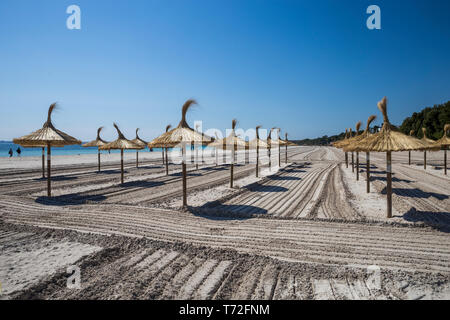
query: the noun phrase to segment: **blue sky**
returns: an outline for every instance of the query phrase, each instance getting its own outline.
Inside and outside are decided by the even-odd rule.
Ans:
[[[149,140],[161,133],[167,124],[178,125],[182,103],[189,98],[196,98],[200,104],[188,117],[189,122],[202,119],[204,128],[229,129],[233,117],[239,120],[238,127],[249,128],[259,124],[266,128],[278,126],[292,138],[302,138],[336,134],[360,120],[364,123],[370,114],[380,115],[375,104],[386,94],[391,122],[399,124],[403,118],[424,107],[445,102],[450,99],[450,2],[445,0],[423,1],[368,1],[348,0],[342,1],[184,0],[132,1],[74,0],[33,1],[1,0],[0,5],[0,140],[6,140],[26,134],[42,126],[49,105],[57,100],[61,107],[53,117],[57,127],[82,140],[93,139],[97,127],[106,126],[104,136],[109,139],[116,136],[111,122],[117,121],[127,136],[132,138],[136,127],[141,128],[141,136]],[[81,30],[67,30],[66,25],[66,7],[76,3],[81,9]],[[368,30],[366,26],[366,7],[376,3],[381,9],[381,30]]]

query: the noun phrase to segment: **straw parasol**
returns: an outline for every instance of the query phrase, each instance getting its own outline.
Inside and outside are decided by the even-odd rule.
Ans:
[[[121,152],[121,182],[123,185],[124,181],[124,167],[123,154],[125,149],[132,149],[130,150],[138,149],[142,149],[145,147],[141,145],[139,145],[125,138],[121,131],[116,123],[113,124],[113,125],[117,131],[118,135],[118,137],[116,140],[99,147],[100,150],[120,150]]]
[[[351,151],[354,144],[361,140],[370,136],[370,124],[376,119],[376,115],[370,115],[367,121],[366,128],[363,133],[351,139],[352,143],[344,147],[343,146],[344,151]],[[366,189],[367,193],[370,193],[370,153],[366,152],[366,184]],[[357,155],[357,172],[359,172],[359,163],[358,152]],[[357,181],[358,179],[359,178],[357,174]]]
[[[292,146],[293,145],[292,143],[288,141],[288,134],[286,131],[285,136],[285,140],[282,140],[285,146],[285,164],[287,164],[288,156],[287,152],[288,146]]]
[[[228,150],[231,149],[232,153],[231,157],[230,176],[230,188],[233,188],[233,178],[234,168],[235,156],[235,152],[239,147],[246,148],[248,143],[242,139],[236,136],[235,129],[237,124],[237,120],[233,118],[232,123],[232,131],[228,137],[215,141],[209,144],[209,146],[220,148],[224,150]]]
[[[286,143],[279,138],[279,134],[281,130],[280,128],[274,127],[270,130],[267,140],[268,149],[269,153],[269,171],[271,168],[271,149],[273,145],[278,146],[278,161],[279,159],[278,163],[279,167],[281,164],[280,151],[280,147],[281,145],[285,145]],[[271,138],[272,131],[274,131],[276,130],[278,134],[277,137],[277,139],[272,139],[272,136]]]
[[[139,128],[137,128],[136,131],[136,138],[130,141],[137,145],[143,147],[140,149],[145,149],[145,146],[146,148],[148,142],[145,141],[140,138],[138,134]],[[138,161],[138,150],[136,150],[136,167],[137,169],[139,164]],[[164,159],[164,157],[162,158]],[[164,160],[162,161],[164,162]]]
[[[348,133],[348,129],[346,127],[345,132],[344,139],[337,141],[332,143],[333,146],[337,148],[342,148],[342,145],[346,142],[349,137]],[[345,158],[346,168],[348,168],[348,152],[345,152]]]
[[[165,161],[166,173],[166,177],[168,174],[168,148],[166,147],[161,148],[163,149],[163,154],[165,151]],[[170,123],[169,125],[166,126],[165,132],[167,133],[171,128],[172,127]]]
[[[387,166],[386,165],[387,179],[387,186],[386,190],[387,196],[387,217],[392,218],[392,178],[391,157],[391,153],[397,151],[420,150],[428,149],[430,147],[419,140],[410,136],[406,135],[401,132],[394,126],[390,124],[387,113],[387,100],[385,96],[378,104],[378,108],[382,112],[384,121],[382,128],[379,132],[373,134],[363,139],[355,144],[353,149],[356,151],[375,152],[386,152]]]
[[[182,161],[183,183],[183,206],[187,208],[187,196],[186,167],[186,163],[185,159],[186,153],[186,143],[192,143],[195,141],[201,141],[202,145],[207,145],[211,140],[211,138],[203,134],[197,132],[190,128],[186,121],[186,116],[187,112],[193,105],[198,103],[195,100],[191,99],[186,101],[182,108],[182,118],[180,122],[177,127],[165,133],[148,143],[149,148],[157,147],[172,148],[181,145],[182,149]]]
[[[408,164],[411,165],[411,151],[408,151]],[[410,130],[410,131],[409,135],[412,136],[414,134],[414,130]]]
[[[52,113],[56,107],[56,102],[50,105],[48,112],[48,117],[42,128],[29,134],[19,138],[13,139],[13,142],[20,145],[24,147],[47,147],[47,193],[48,197],[51,197],[51,147],[62,147],[68,145],[74,145],[81,144],[81,141],[55,128],[52,123],[51,116]]]
[[[100,127],[97,131],[97,138],[94,140],[89,142],[82,145],[82,147],[99,147],[106,145],[109,142],[104,141],[100,136],[100,133],[103,128],[104,127]],[[102,171],[101,170],[100,157],[100,149],[98,148],[98,172]]]
[[[436,149],[435,141],[431,139],[428,138],[426,134],[426,128],[424,127],[422,127],[423,136],[422,139],[420,139],[423,143],[431,146],[435,146]],[[424,170],[426,170],[427,164],[426,165],[427,159],[427,155],[426,157],[427,150],[423,150],[424,154]]]
[[[198,163],[198,147],[196,146],[194,146],[195,150],[195,156],[196,170],[198,171],[199,168]],[[198,123],[195,127],[195,131],[201,134],[198,130],[199,126]],[[203,162],[203,156],[202,158],[202,164]]]
[[[447,150],[449,145],[450,147],[450,138],[448,135],[450,131],[450,124],[446,124],[444,127],[444,132],[443,137],[435,142],[435,146],[436,145],[442,149],[444,150],[444,174],[447,175]]]
[[[259,125],[257,126],[256,127],[256,137],[248,143],[249,147],[249,148],[254,149],[252,148],[256,149],[256,177],[259,177],[259,148],[266,148],[268,147],[267,143],[259,138],[259,129],[263,126]]]

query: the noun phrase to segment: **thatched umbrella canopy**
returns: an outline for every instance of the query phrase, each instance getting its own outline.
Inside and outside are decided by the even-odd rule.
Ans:
[[[162,147],[163,153],[163,158],[164,160],[164,153],[165,155],[165,161],[163,160],[163,163],[165,163],[166,173],[166,177],[168,174],[168,148],[166,147]],[[172,127],[170,123],[169,125],[166,126],[165,132],[167,133],[171,128]]]
[[[349,138],[348,135],[348,130],[346,127],[345,132],[345,134],[343,139],[333,142],[332,141],[332,146],[336,147],[337,148],[341,148],[341,144],[345,143],[348,138]]]
[[[353,151],[353,147],[357,142],[362,140],[370,136],[370,124],[376,119],[376,115],[370,115],[367,121],[366,127],[363,133],[351,139],[353,142],[343,147],[344,151]],[[370,191],[370,152],[366,152],[366,190],[368,194]],[[359,161],[358,152],[357,154],[357,181],[359,177]]]
[[[278,128],[274,127],[272,128],[271,128],[267,137],[266,140],[268,154],[268,158],[269,164],[268,162],[269,168],[270,172],[271,170],[271,153],[272,145],[277,145],[277,140],[272,139],[271,136],[273,130],[278,130]]]
[[[236,135],[235,130],[237,124],[237,120],[233,118],[232,123],[232,130],[229,136],[225,138],[215,141],[209,144],[210,147],[220,148],[224,150],[230,150],[231,148],[232,153],[231,157],[230,178],[230,188],[233,188],[233,177],[234,169],[235,155],[235,151],[239,148],[243,148],[244,150],[248,147],[248,143],[244,140],[240,138]]]
[[[260,139],[259,134],[259,129],[263,126],[259,125],[257,126],[256,127],[256,137],[248,143],[249,149],[256,149],[256,177],[259,177],[259,148],[268,148],[268,143],[267,145],[266,141]]]
[[[50,105],[48,112],[48,117],[42,128],[27,135],[23,136],[19,138],[13,139],[13,142],[20,145],[24,147],[39,147],[43,148],[45,145],[47,148],[47,193],[48,197],[51,197],[51,147],[62,147],[68,145],[75,145],[83,143],[79,140],[55,128],[52,123],[51,116],[57,104],[54,103]]]
[[[424,127],[422,127],[423,136],[420,140],[425,144],[426,144],[431,147],[435,147],[434,148],[430,148],[428,149],[435,150],[441,148],[436,145],[434,140],[428,138],[426,132],[426,128]],[[427,150],[423,150],[424,154],[424,170],[426,170],[427,164]]]
[[[401,132],[394,126],[390,124],[387,113],[387,100],[385,96],[378,104],[378,108],[382,112],[384,121],[382,128],[379,132],[373,134],[363,139],[355,144],[353,149],[357,151],[374,152],[386,152],[387,158],[387,166],[386,170],[387,174],[387,216],[388,218],[392,217],[392,180],[391,157],[391,153],[397,151],[419,150],[428,149],[429,147],[420,140],[404,134]]]
[[[345,132],[344,139],[331,143],[333,144],[331,145],[337,148],[342,148],[342,145],[346,143],[347,139],[349,139],[349,131],[346,127]],[[345,152],[345,158],[346,168],[348,168],[348,152]]]
[[[281,139],[280,140],[280,135],[281,129],[279,128],[275,128],[274,126],[271,131],[267,140],[268,145],[278,147],[278,165],[281,166],[281,146],[286,146],[287,144],[288,143]],[[278,135],[277,139],[273,139],[271,138],[271,134],[272,130],[277,130],[278,134]]]
[[[98,147],[98,172],[102,171],[101,170],[100,157],[100,151],[99,147],[106,145],[109,142],[104,141],[100,136],[100,133],[103,128],[104,127],[100,127],[97,131],[97,138],[94,140],[89,142],[82,145],[82,147]]]
[[[443,137],[435,142],[435,145],[440,148],[444,150],[444,174],[447,175],[447,150],[450,145],[450,136],[449,138],[450,132],[450,124],[445,124],[444,129]]]
[[[135,139],[134,139],[130,141],[142,147],[141,149],[145,149],[148,143],[149,142],[145,141],[139,137],[138,132],[141,129],[137,128],[136,131],[136,135]],[[138,155],[139,150],[136,150],[136,167],[137,169],[139,164]]]
[[[187,124],[186,117],[187,112],[193,105],[198,103],[195,100],[191,99],[186,101],[182,108],[182,118],[177,127],[165,133],[148,143],[149,148],[161,147],[166,148],[171,148],[181,146],[182,148],[182,153],[183,189],[183,206],[187,208],[187,197],[186,166],[185,158],[186,154],[186,144],[195,142],[199,142],[203,145],[207,145],[212,139],[206,135],[198,133]]]
[[[123,185],[124,181],[124,165],[123,154],[125,149],[129,149],[134,150],[142,149],[145,147],[137,144],[125,138],[125,137],[120,130],[117,124],[115,122],[113,125],[117,131],[118,135],[118,137],[116,140],[99,147],[100,150],[120,150],[121,152],[121,182]]]

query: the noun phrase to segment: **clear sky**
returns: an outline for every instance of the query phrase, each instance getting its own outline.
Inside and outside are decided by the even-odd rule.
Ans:
[[[188,117],[189,122],[202,119],[204,128],[228,129],[234,116],[239,122],[238,127],[247,128],[260,124],[267,128],[278,125],[294,139],[336,134],[360,120],[364,123],[370,114],[380,115],[375,104],[386,94],[391,122],[398,124],[408,115],[426,106],[442,103],[450,99],[450,0],[423,1],[381,0],[314,1],[214,0],[130,0],[126,1],[80,0],[27,1],[19,0],[1,0],[0,6],[0,140],[9,140],[40,128],[45,120],[48,106],[57,100],[61,107],[54,116],[55,126],[84,141],[95,137],[96,127],[106,126],[104,137],[110,139],[116,135],[111,122],[117,121],[127,136],[133,139],[135,127],[141,127],[141,138],[149,140],[162,132],[167,124],[177,125],[180,119],[180,108],[187,98],[196,98],[200,104]],[[81,9],[81,30],[69,30],[66,26],[66,7],[76,3]],[[381,8],[381,30],[368,30],[366,9],[373,3]]]

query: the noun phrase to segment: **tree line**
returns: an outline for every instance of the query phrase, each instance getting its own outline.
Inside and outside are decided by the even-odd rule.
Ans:
[[[399,130],[405,134],[409,135],[410,131],[414,130],[413,136],[419,138],[423,137],[422,127],[426,127],[428,138],[436,140],[441,138],[443,135],[443,129],[445,124],[450,122],[450,100],[445,103],[431,107],[427,107],[419,112],[414,112],[411,116],[404,119],[399,128]],[[313,139],[293,140],[291,141],[300,145],[329,145],[333,142],[344,139],[345,131],[332,136],[327,136],[327,135]],[[378,125],[371,128],[371,132],[377,132],[380,128]]]

